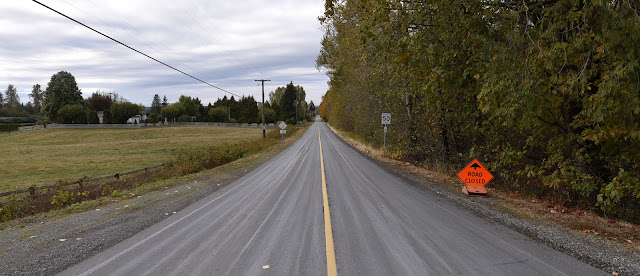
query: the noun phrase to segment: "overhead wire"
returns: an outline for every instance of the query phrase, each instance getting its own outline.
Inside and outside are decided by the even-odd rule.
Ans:
[[[196,3],[196,9],[193,8],[193,1],[190,9],[185,9],[184,12],[185,13],[198,24],[203,31],[211,38],[216,42],[219,44],[223,44],[212,34],[216,32],[214,32],[207,30],[203,24],[197,18],[197,16],[195,16],[189,13],[188,10],[202,10],[202,8]],[[253,71],[256,72],[262,76],[262,73],[258,70],[249,65],[250,67],[245,66],[245,64],[250,64],[244,60],[240,60],[240,58],[234,55],[221,46],[220,50],[226,53],[229,57],[233,58],[236,62],[249,72]]]
[[[157,59],[150,56],[134,48],[99,31],[83,23],[60,12],[42,3],[37,0],[31,0],[34,2],[62,16],[95,32],[119,44],[144,56],[157,62],[176,71],[181,73],[189,77],[207,85],[229,94],[241,97],[240,95],[233,93],[212,84],[185,72]]]
[[[207,43],[211,43],[210,42],[205,39],[197,32],[188,25],[185,21],[178,17],[176,17],[177,22],[178,21],[193,34],[199,38],[201,42]],[[224,54],[217,50],[218,49],[212,49],[216,52],[222,55],[225,55],[233,59],[235,59],[233,56]],[[238,64],[243,67],[244,67],[243,64],[236,59],[237,64]],[[246,70],[250,71],[249,69],[245,67]],[[190,16],[189,14],[185,12],[186,14]]]
[[[66,0],[61,0],[64,2],[68,5],[84,13],[93,18],[114,29],[118,28],[102,20],[98,17],[84,10],[79,7],[72,4]],[[156,48],[146,43],[141,41],[135,37],[129,34],[125,33],[128,36],[132,39],[153,49],[158,52],[160,51],[156,49]]]
[[[99,5],[91,0],[87,0],[95,6],[103,10],[113,17],[118,19],[125,24],[134,29],[139,33],[148,38],[154,42],[159,44],[163,46],[166,50],[171,51],[171,48],[158,39],[154,37],[149,36],[144,32],[120,17],[116,16],[104,7]],[[217,76],[221,79],[226,80],[238,86],[242,86],[243,84],[238,83],[228,77],[213,71],[210,73]],[[168,54],[153,47],[148,44],[143,43],[153,49],[157,52],[167,57],[176,59],[177,55],[173,54]],[[177,61],[182,65],[191,69],[197,72],[202,72],[206,71],[202,67],[194,68],[183,62]],[[205,73],[201,73],[205,75]]]
[[[184,14],[186,14],[188,18],[192,19],[213,41],[217,42],[217,44],[222,45],[223,43],[214,36],[215,31],[211,31],[206,28],[203,23],[198,20],[196,16],[188,12],[190,10],[204,10],[200,5],[196,5],[195,9],[192,1],[189,7],[184,6],[185,3],[178,1],[174,2],[181,7]],[[260,76],[264,76],[261,72],[253,67],[248,67],[244,64],[249,64],[247,61],[241,60],[235,55],[228,51],[221,46],[219,50],[215,48],[213,50],[218,53],[230,57],[248,72],[257,72]],[[181,18],[175,15],[175,19],[188,29],[204,43],[210,43],[210,40],[205,39],[202,35],[187,24],[185,16]],[[261,86],[257,82],[256,86]],[[265,78],[263,77],[254,77],[257,78]],[[174,12],[174,14],[178,14],[178,12]],[[220,52],[223,51],[224,53]]]

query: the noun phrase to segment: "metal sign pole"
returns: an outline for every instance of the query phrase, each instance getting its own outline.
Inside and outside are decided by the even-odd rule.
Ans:
[[[279,124],[280,130],[281,128],[280,132],[282,141],[284,141],[284,136],[286,133],[286,129],[287,125],[283,122],[282,122]]]
[[[387,129],[387,125],[391,124],[391,113],[382,113],[382,123],[384,126],[384,133],[383,152],[383,156],[386,156],[386,139]]]
[[[387,131],[387,127],[385,124],[384,129],[384,144],[383,149],[384,147],[384,152],[383,156],[386,156],[386,137]]]

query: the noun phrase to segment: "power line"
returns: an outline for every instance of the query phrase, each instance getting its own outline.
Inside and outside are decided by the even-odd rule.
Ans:
[[[183,6],[181,7],[185,8],[183,12],[185,13],[199,25],[201,29],[205,31],[205,33],[209,35],[215,42],[222,44],[222,42],[218,40],[215,36],[213,36],[214,31],[208,31],[202,23],[198,20],[196,16],[193,15],[188,12],[189,9],[194,10],[201,10],[200,6],[196,3],[197,9],[194,9],[193,6],[190,8],[186,8]],[[220,46],[220,50],[226,53],[226,55],[232,58],[241,66],[249,72],[256,72],[261,75],[263,74],[260,71],[249,65],[251,68],[244,65],[249,63],[244,60],[239,60],[239,58],[228,51],[223,48],[225,47]],[[199,33],[194,32],[199,38],[205,42],[208,42],[200,36]],[[178,1],[177,3],[181,6],[181,2]],[[220,52],[216,49],[215,50],[220,53],[225,54]],[[188,26],[186,27],[191,29]],[[183,23],[183,25],[187,25]]]
[[[117,29],[114,26],[102,20],[97,16],[86,11],[72,4],[65,0],[61,0],[64,2],[68,5],[84,13],[90,17],[92,17],[103,23],[105,25],[114,29]],[[124,33],[134,40],[139,42],[140,44],[144,44],[157,52],[162,53],[154,47],[146,43],[127,33]],[[125,22],[127,24],[130,26],[129,24]]]
[[[171,51],[170,47],[169,47],[157,39],[153,36],[147,34],[126,21],[120,17],[115,15],[105,8],[97,4],[91,0],[87,0],[95,6],[103,10],[109,14],[114,18],[117,18],[125,24],[139,32],[142,35],[158,43],[163,46],[166,50]],[[165,57],[169,58],[177,56],[172,53],[171,55],[159,50],[152,46],[135,38],[133,39],[149,47]],[[229,77],[222,75],[212,71],[211,74],[215,75],[224,80],[227,80],[236,85],[241,86],[238,82],[234,81]],[[195,68],[183,62],[177,61],[180,64],[196,72],[200,71],[201,72],[206,72],[201,67]],[[111,26],[111,25],[99,19],[97,19],[105,24]],[[98,18],[96,15],[92,17]],[[130,34],[129,36],[133,38]]]
[[[31,0],[37,3],[46,8],[66,18],[91,30],[123,46],[157,62],[185,75],[203,83],[207,85],[222,91],[235,96],[241,97],[241,96],[221,88],[213,85],[205,81],[191,75],[178,69],[159,60],[152,57],[121,42],[99,31],[64,14],[36,0]]]

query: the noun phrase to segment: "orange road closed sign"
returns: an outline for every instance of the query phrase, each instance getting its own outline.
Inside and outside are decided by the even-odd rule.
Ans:
[[[476,159],[473,160],[456,175],[464,182],[467,187],[463,188],[463,192],[466,194],[470,193],[479,194],[486,194],[486,189],[483,187],[493,179],[493,175]]]

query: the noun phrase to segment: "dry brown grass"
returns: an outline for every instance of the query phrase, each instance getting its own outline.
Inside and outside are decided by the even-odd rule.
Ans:
[[[261,139],[261,129],[213,127],[163,127],[158,128],[124,129],[51,129],[18,133],[0,139],[0,192],[55,183],[59,180],[69,180],[113,174],[163,163],[179,152],[195,150],[225,143],[233,144],[241,142]]]

